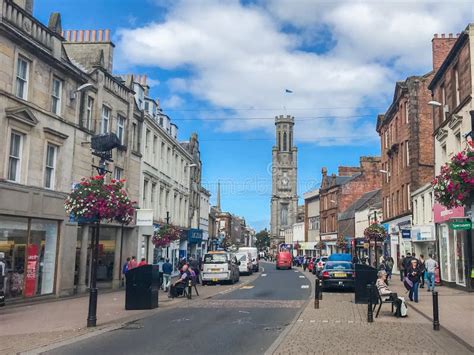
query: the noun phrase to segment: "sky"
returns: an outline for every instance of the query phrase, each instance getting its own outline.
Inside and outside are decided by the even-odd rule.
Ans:
[[[360,156],[380,155],[380,145],[375,128],[377,114],[385,112],[393,97],[395,82],[411,75],[423,75],[432,69],[431,39],[434,33],[460,33],[474,17],[473,1],[456,0],[444,1],[413,0],[395,1],[368,0],[364,1],[320,0],[187,0],[42,0],[35,3],[34,15],[46,24],[51,12],[60,12],[64,30],[110,29],[115,46],[114,69],[115,74],[147,74],[151,88],[151,96],[159,99],[163,109],[179,127],[179,139],[185,141],[193,131],[199,136],[203,169],[202,183],[212,194],[211,203],[215,204],[217,182],[221,181],[221,204],[223,209],[245,218],[248,224],[258,230],[269,226],[271,187],[271,151],[274,144],[274,117],[281,114],[295,116],[295,143],[298,148],[298,194],[302,203],[302,194],[319,186],[322,167],[327,167],[329,173],[336,173],[339,165],[358,166]]]

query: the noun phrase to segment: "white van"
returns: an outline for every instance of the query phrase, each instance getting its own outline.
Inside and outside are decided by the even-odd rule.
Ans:
[[[237,251],[242,252],[249,252],[252,258],[253,271],[256,272],[260,271],[259,270],[259,260],[258,249],[255,247],[242,247]]]
[[[237,258],[233,255],[229,253],[225,252],[216,251],[205,254],[203,262],[202,279],[202,283],[203,285],[211,283],[226,281],[230,282],[232,284],[239,281],[239,270]]]
[[[235,255],[239,263],[239,271],[241,275],[251,275],[253,272],[252,258],[250,253],[248,252],[237,252]]]

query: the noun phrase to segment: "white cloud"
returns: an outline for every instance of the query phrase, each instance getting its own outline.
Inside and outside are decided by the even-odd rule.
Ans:
[[[173,95],[168,98],[161,101],[161,106],[166,112],[166,109],[178,108],[178,107],[182,106],[185,101],[179,96],[177,95]]]
[[[343,144],[356,138],[375,137],[374,126],[375,116],[370,125],[367,120],[339,116],[353,116],[361,113],[353,107],[370,106],[384,106],[403,70],[421,70],[420,75],[429,69],[431,57],[430,42],[433,33],[437,32],[462,30],[470,18],[467,3],[461,1],[452,7],[449,2],[395,2],[384,5],[374,1],[364,2],[283,0],[267,1],[252,5],[243,5],[236,1],[181,1],[170,7],[163,22],[149,24],[139,28],[120,30],[117,49],[122,61],[129,65],[155,66],[171,70],[184,68],[192,74],[167,81],[173,95],[190,94],[218,108],[256,107],[255,110],[238,111],[231,117],[256,118],[286,113],[284,107],[299,120],[295,127],[297,140],[304,141],[332,144]],[[274,126],[271,119],[228,120],[221,123],[219,130],[230,131],[265,130],[270,133]],[[321,43],[321,34],[329,31],[335,46],[325,53],[319,54],[304,49],[313,41]],[[282,26],[289,24],[297,29],[291,33],[283,31]],[[291,88],[295,93],[284,95],[285,88]],[[330,119],[308,119],[306,118],[336,116]],[[320,107],[333,109],[310,109]]]

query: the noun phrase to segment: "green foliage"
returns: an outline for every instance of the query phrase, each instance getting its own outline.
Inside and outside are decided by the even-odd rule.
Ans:
[[[256,246],[259,250],[264,249],[270,247],[270,237],[268,232],[265,228],[264,230],[262,230],[256,234]]]

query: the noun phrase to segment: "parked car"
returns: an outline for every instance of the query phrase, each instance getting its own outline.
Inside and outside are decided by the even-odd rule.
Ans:
[[[328,259],[328,257],[324,256],[322,257],[318,257],[314,262],[314,263],[316,266],[316,267],[312,269],[312,273],[319,276],[324,267]]]
[[[354,289],[355,283],[355,273],[352,262],[342,261],[327,261],[321,273],[322,279],[322,286],[323,290],[330,289]]]
[[[211,283],[224,282],[229,282],[232,284],[239,281],[240,274],[239,273],[239,263],[235,255],[222,251],[216,251],[205,254],[203,261],[202,280],[203,285]]]
[[[251,275],[253,272],[252,258],[250,253],[248,252],[237,252],[235,255],[237,259],[237,260],[240,264],[238,266],[240,275]]]
[[[259,270],[258,250],[256,247],[240,247],[238,250],[238,252],[248,252],[250,253],[252,258],[253,270],[254,272],[258,272]]]

